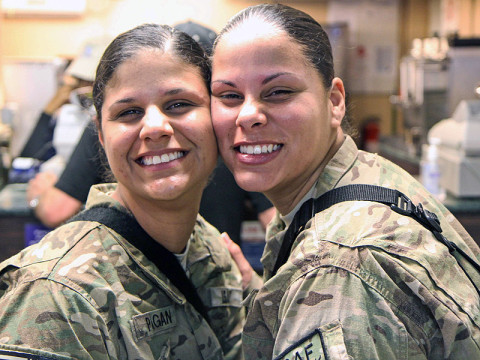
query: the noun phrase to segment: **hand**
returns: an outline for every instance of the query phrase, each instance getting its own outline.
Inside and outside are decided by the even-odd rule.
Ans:
[[[60,107],[69,102],[70,95],[71,91],[75,89],[76,84],[65,84],[58,88],[56,93],[46,106],[44,110],[45,114],[53,115]]]
[[[34,178],[29,181],[27,191],[27,201],[29,202],[34,199],[39,197],[52,187],[53,187],[57,180],[57,176],[53,173],[49,172],[39,172]]]
[[[237,265],[241,273],[242,277],[242,288],[245,290],[248,286],[253,276],[254,271],[247,259],[244,256],[240,246],[231,240],[227,233],[223,232],[221,236],[225,242],[228,249],[233,259]]]

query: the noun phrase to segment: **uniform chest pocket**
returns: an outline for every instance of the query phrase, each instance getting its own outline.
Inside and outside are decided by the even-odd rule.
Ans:
[[[223,359],[222,350],[216,336],[206,321],[197,314],[192,316],[193,307],[187,303],[185,307],[172,305],[164,307],[145,313],[134,316],[130,322],[136,346],[128,348],[128,358],[155,359],[161,360],[174,359],[211,360]]]

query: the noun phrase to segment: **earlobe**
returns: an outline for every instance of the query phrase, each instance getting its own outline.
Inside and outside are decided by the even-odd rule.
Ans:
[[[342,120],[345,115],[346,104],[345,103],[345,91],[342,79],[336,77],[332,81],[332,85],[329,98],[332,106],[332,122],[336,122],[336,125],[341,125]]]
[[[100,143],[103,148],[104,148],[104,144],[103,135],[101,128],[100,122],[98,121],[98,117],[96,116],[94,116],[94,121],[97,129],[98,137]]]

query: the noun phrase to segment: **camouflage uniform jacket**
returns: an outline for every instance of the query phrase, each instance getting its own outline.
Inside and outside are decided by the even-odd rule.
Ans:
[[[52,359],[242,359],[241,334],[244,318],[244,310],[241,306],[242,297],[241,276],[236,266],[232,264],[230,255],[216,229],[199,216],[191,237],[186,266],[191,279],[208,311],[211,322],[210,326],[171,283],[167,277],[132,244],[112,230],[97,222],[81,221],[71,222],[51,232],[41,241],[0,264],[0,359],[2,351],[11,350]],[[92,187],[86,207],[103,203],[126,210],[105,193],[113,187],[106,185]]]
[[[271,274],[285,231],[285,225],[277,215],[267,229],[267,243],[262,259],[264,267],[264,286],[245,300],[249,310],[242,338],[246,359],[388,359],[480,359],[480,303],[479,294],[465,272],[443,244],[413,218],[400,215],[387,206],[376,202],[355,201],[339,203],[313,217],[295,240],[288,260],[272,278]],[[440,218],[444,236],[455,243],[474,259],[480,260],[480,250],[456,219],[413,178],[402,169],[377,155],[359,151],[350,137],[346,137],[345,142],[328,164],[315,185],[314,198],[333,188],[353,183],[374,184],[400,190],[416,204],[421,203]],[[472,280],[480,287],[480,275],[468,264],[463,264]]]

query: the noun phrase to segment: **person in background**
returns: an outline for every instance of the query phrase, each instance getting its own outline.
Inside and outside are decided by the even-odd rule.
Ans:
[[[0,357],[36,357],[44,359],[216,359],[242,359],[241,332],[244,320],[241,277],[218,231],[204,220],[198,213],[202,192],[216,164],[218,153],[210,115],[210,61],[203,49],[189,36],[166,25],[144,24],[120,35],[108,46],[98,65],[93,91],[99,137],[111,170],[118,183],[95,185],[91,189],[85,210],[66,224],[50,232],[39,242],[0,264]]]
[[[353,140],[342,128],[345,124],[345,92],[342,80],[335,76],[329,38],[319,23],[306,13],[281,4],[263,4],[250,7],[233,17],[219,34],[215,44],[212,63],[212,119],[221,155],[240,186],[246,190],[263,192],[277,208],[277,214],[267,228],[267,241],[262,260],[264,271],[264,285],[244,302],[249,310],[242,338],[246,359],[480,359],[480,249],[452,214],[414,178],[398,166],[375,154],[358,150]],[[334,189],[354,184],[364,187],[375,185],[400,191],[405,202],[386,204],[355,199],[337,203],[317,213],[311,201]],[[429,211],[436,214],[443,232],[439,233],[437,220]],[[290,227],[297,230],[289,243]]]
[[[108,173],[102,165],[102,153],[94,130],[87,127],[69,160],[60,178],[50,172],[39,173],[29,184],[27,192],[27,199],[35,213],[36,217],[45,225],[51,228],[57,227],[82,209],[87,197],[91,185],[108,181]],[[200,207],[200,213],[205,219],[222,232],[226,232],[235,243],[241,244],[241,223],[246,218],[248,209],[246,205],[250,205],[252,217],[256,216],[264,228],[272,218],[275,210],[269,200],[262,193],[248,192],[240,188],[235,182],[232,174],[227,168],[220,157],[216,167],[207,186],[204,191]],[[191,20],[174,25],[175,28],[188,34],[202,46],[209,56],[217,34],[212,30]],[[87,63],[93,65],[91,61]]]
[[[27,200],[36,217],[46,226],[52,229],[62,224],[81,210],[86,202],[91,185],[107,182],[111,179],[105,162],[103,150],[100,145],[94,123],[92,121],[85,129],[62,173],[59,178],[55,173],[47,171],[38,173],[28,184],[27,193]]]
[[[48,160],[55,156],[61,149],[57,149],[54,142],[61,141],[60,146],[64,146],[65,139],[55,139],[55,128],[65,120],[69,126],[72,122],[79,126],[70,126],[68,135],[74,145],[83,131],[84,126],[89,123],[94,112],[91,96],[91,89],[94,80],[96,67],[99,59],[108,43],[105,38],[92,38],[85,42],[80,53],[68,66],[64,72],[63,83],[46,106],[26,143],[18,156],[38,159],[43,162]]]
[[[65,84],[61,86],[54,97],[45,110],[21,153],[19,157],[33,157],[42,161],[39,173],[29,181],[27,192],[27,200],[37,218],[45,225],[53,229],[82,209],[91,185],[106,181],[104,169],[99,163],[99,150],[98,137],[94,130],[92,119],[94,115],[94,110],[91,92],[97,64],[107,44],[106,38],[93,38],[85,43],[82,51],[65,70],[64,79]]]

